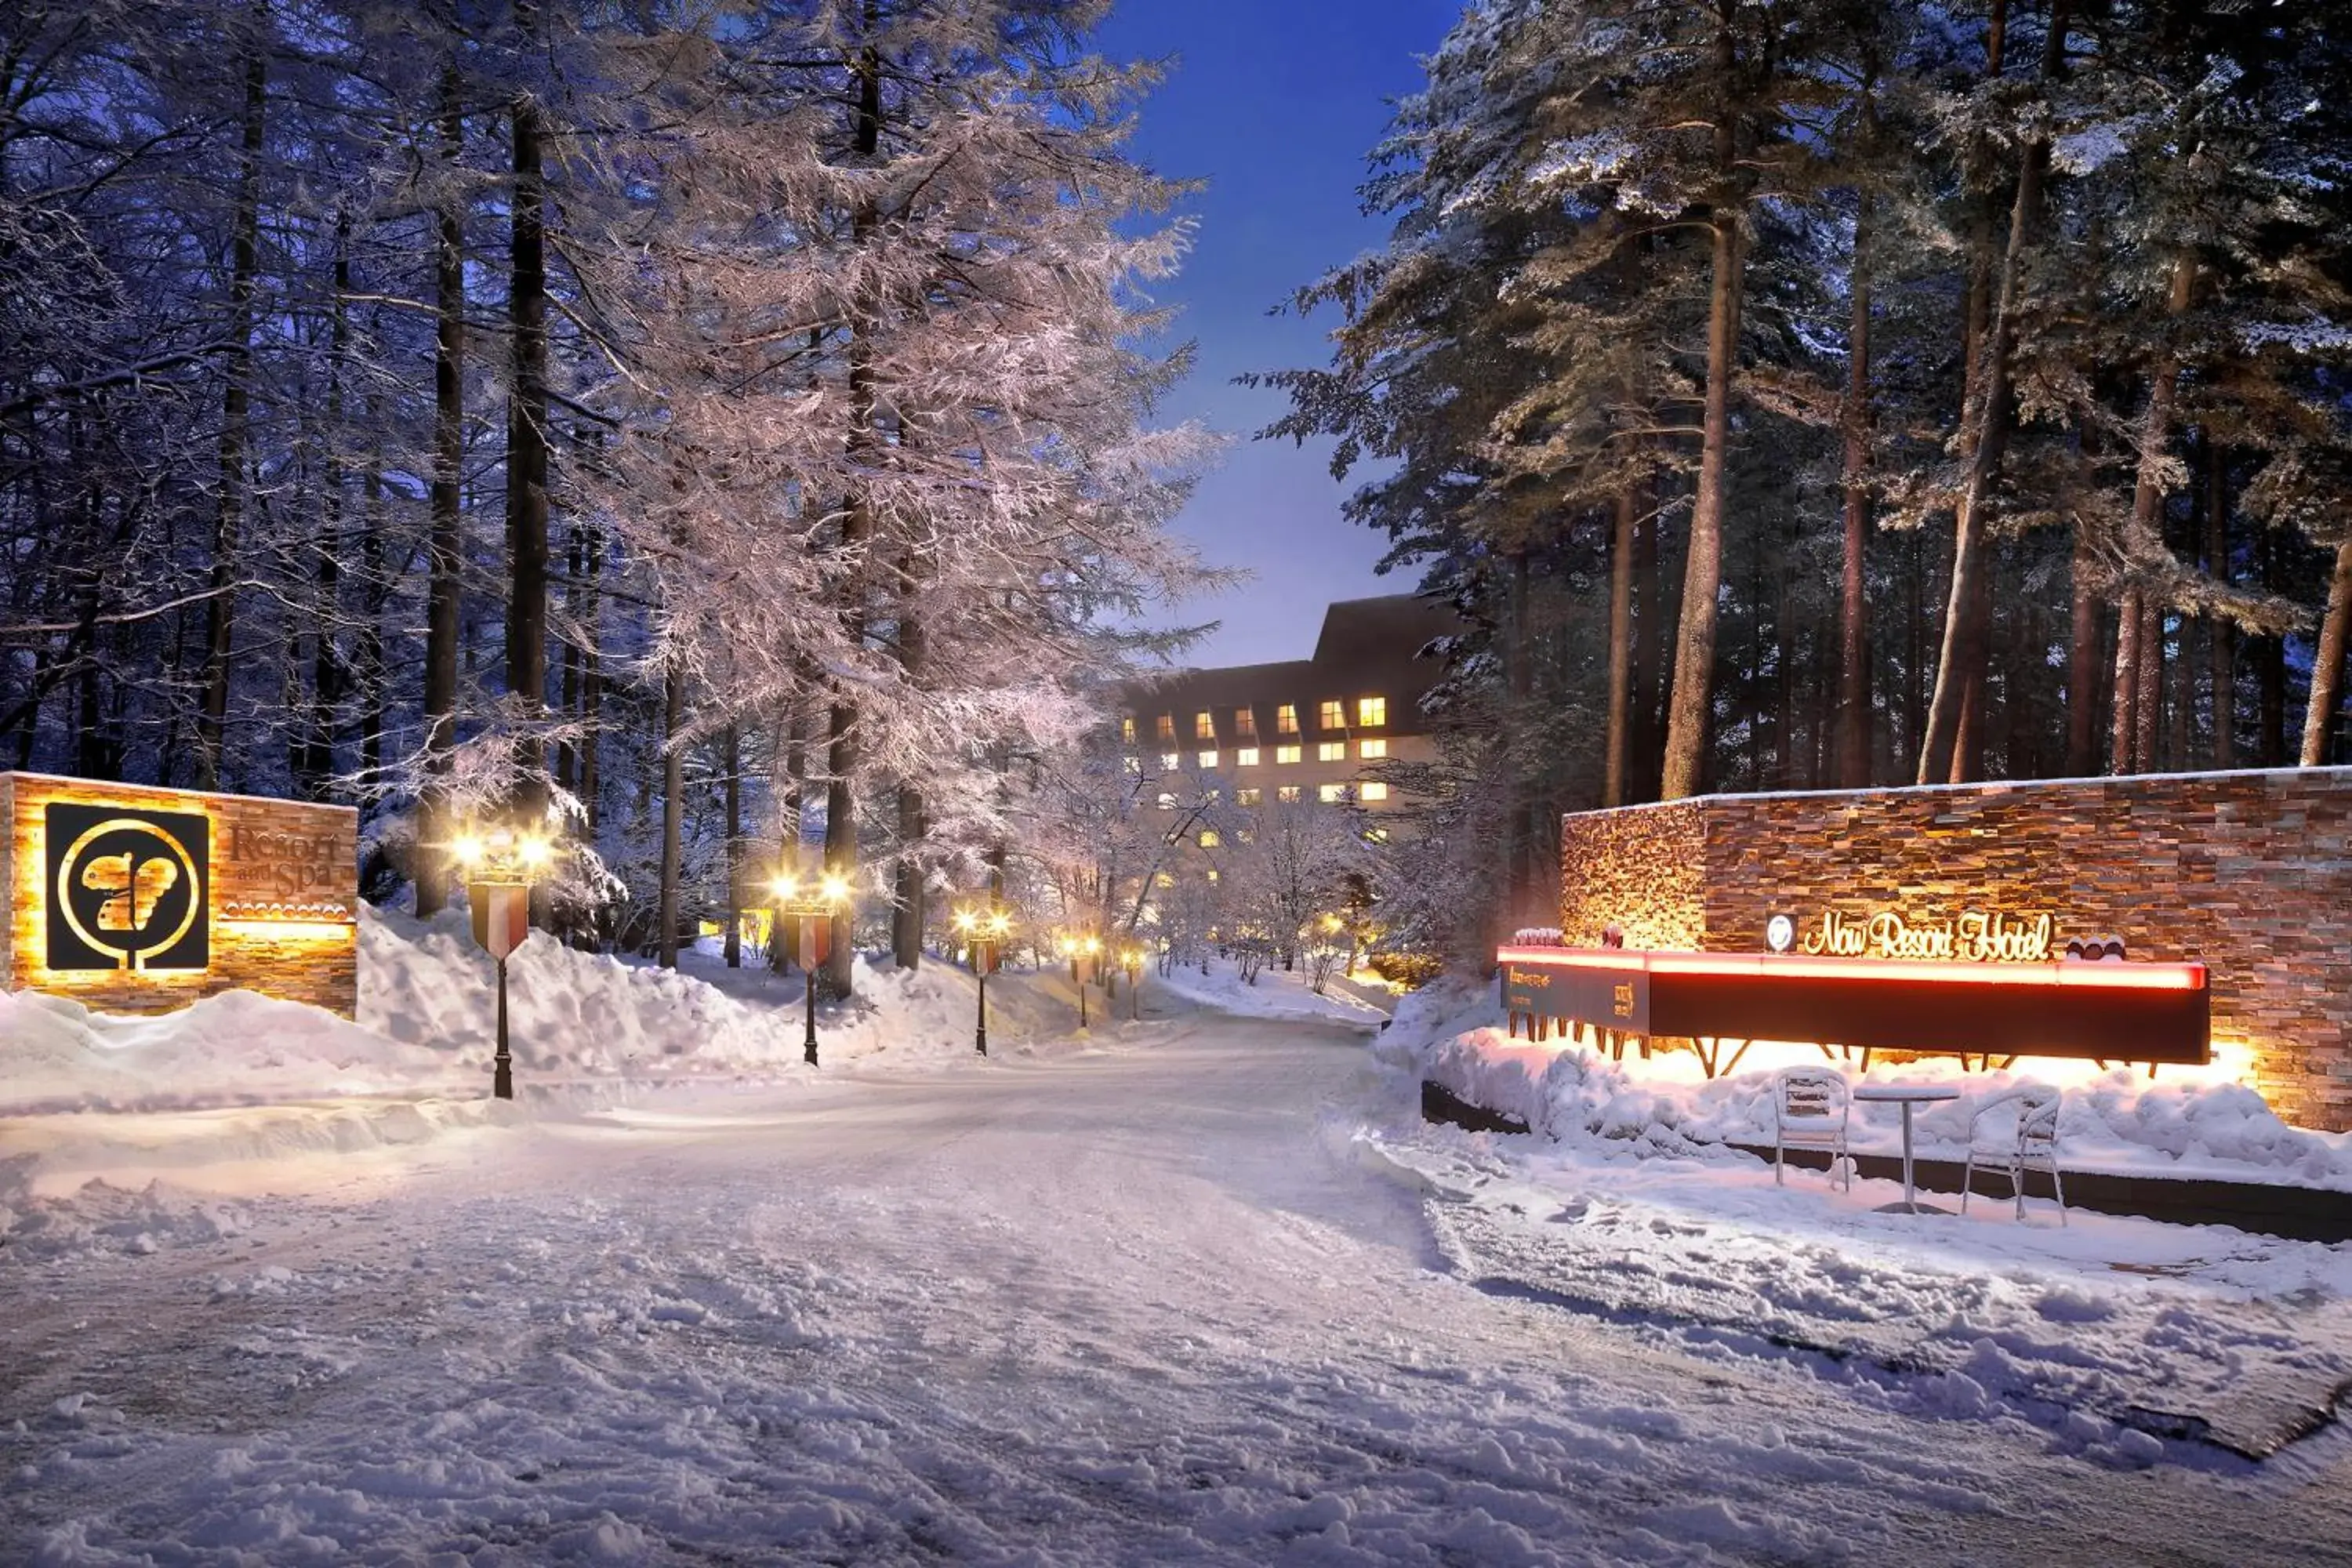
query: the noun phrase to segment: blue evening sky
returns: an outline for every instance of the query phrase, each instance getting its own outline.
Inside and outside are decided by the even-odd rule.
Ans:
[[[1240,372],[1325,364],[1330,317],[1267,316],[1299,286],[1382,242],[1388,226],[1358,211],[1366,156],[1386,129],[1390,100],[1420,85],[1416,57],[1433,49],[1461,13],[1461,0],[1119,0],[1097,43],[1111,58],[1175,58],[1168,80],[1144,102],[1131,152],[1160,174],[1209,182],[1181,210],[1199,219],[1195,251],[1160,298],[1182,308],[1177,333],[1199,342],[1198,369],[1169,399],[1168,418],[1196,418],[1235,437],[1222,467],[1204,480],[1176,525],[1213,563],[1253,570],[1253,580],[1196,605],[1180,619],[1223,623],[1185,662],[1215,666],[1307,657],[1328,602],[1412,589],[1410,575],[1372,574],[1387,541],[1340,518],[1343,488],[1328,477],[1328,445],[1248,440],[1286,407],[1279,394],[1232,385]]]

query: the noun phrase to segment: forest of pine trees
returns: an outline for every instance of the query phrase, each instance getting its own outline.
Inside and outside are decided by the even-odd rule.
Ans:
[[[1183,639],[1129,630],[1213,577],[1164,529],[1214,442],[1151,411],[1191,363],[1146,292],[1187,247],[1175,186],[1120,151],[1150,73],[1089,52],[1106,0],[797,0],[590,7],[548,0],[29,0],[0,21],[0,765],[359,805],[366,891],[434,913],[456,895],[447,843],[485,816],[546,821],[577,851],[539,915],[576,936],[661,952],[784,868],[852,874],[910,963],[945,891],[1028,882],[1109,916],[1129,901],[1135,785],[1088,749],[1128,674]],[[1267,374],[1292,408],[1266,435],[1333,440],[1354,517],[1465,620],[1437,694],[1443,760],[1387,769],[1404,810],[1377,875],[1393,942],[1461,950],[1548,908],[1560,811],[1718,791],[2352,762],[2344,668],[2352,606],[2352,25],[2325,0],[2232,6],[2158,0],[1485,0],[1430,55],[1363,187],[1393,237],[1297,295],[1336,322],[1329,364]]]
[[[1484,0],[1446,37],[1371,157],[1365,206],[1394,222],[1389,244],[1301,289],[1295,308],[1337,313],[1329,365],[1266,374],[1292,406],[1265,436],[1336,439],[1334,472],[1358,479],[1349,510],[1467,622],[1440,691],[1445,760],[1391,774],[1420,801],[1415,874],[1391,878],[1397,915],[1431,942],[1474,950],[1500,919],[1548,923],[1559,812],[1723,790],[1826,787],[2352,762],[2343,682],[2352,595],[2352,14],[2317,0],[2247,6],[2137,0]]]
[[[1186,361],[1140,353],[1162,321],[1137,287],[1172,270],[1187,235],[1162,213],[1175,192],[1118,151],[1147,73],[1090,54],[1096,0],[752,0],[724,5],[581,6],[556,0],[27,0],[0,16],[0,766],[360,804],[365,889],[434,912],[455,895],[448,847],[463,821],[506,816],[555,826],[579,852],[540,918],[673,957],[681,931],[817,854],[898,908],[901,955],[919,950],[927,890],[981,885],[1030,837],[1039,759],[1068,754],[1145,636],[1118,630],[1200,575],[1162,529],[1209,445],[1197,429],[1154,430],[1150,408]]]

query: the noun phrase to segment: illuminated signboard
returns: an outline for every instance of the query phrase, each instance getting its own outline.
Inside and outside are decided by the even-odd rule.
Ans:
[[[354,1015],[357,969],[356,815],[352,808],[0,772],[0,880],[11,906],[0,937],[0,970],[11,990],[33,989],[66,995],[104,1011],[165,1012],[217,991],[243,988]]]
[[[2048,913],[2019,915],[1995,910],[1966,910],[1948,920],[1906,917],[1893,910],[1882,909],[1858,915],[1830,909],[1795,935],[1795,950],[1808,955],[2005,963],[2042,963],[2053,958],[2053,917]],[[1789,951],[1789,917],[1776,914],[1768,925],[1768,945],[1775,952]]]
[[[1647,1033],[1649,1025],[1649,989],[1647,976],[1637,965],[1630,968],[1590,952],[1577,953],[1563,950],[1522,950],[1503,963],[1500,977],[1506,1012],[1543,1017],[1587,1020],[1634,1034]]]

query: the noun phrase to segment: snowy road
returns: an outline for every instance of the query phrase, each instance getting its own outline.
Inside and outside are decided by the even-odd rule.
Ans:
[[[963,1064],[916,1076],[835,1076],[811,1090],[707,1091],[590,1118],[484,1128],[365,1157],[254,1164],[216,1173],[240,1193],[81,1199],[75,1212],[119,1246],[0,1249],[0,1562],[736,1562],[1301,1563],[2352,1563],[2352,1441],[2330,1432],[2260,1468],[2218,1457],[2124,1471],[2053,1451],[2049,1431],[2023,1423],[1900,1415],[1834,1366],[1799,1355],[1667,1343],[1654,1331],[1480,1292],[1444,1271],[1418,1194],[1348,1155],[1357,1125],[1397,1114],[1401,1090],[1369,1070],[1360,1035],[1323,1026],[1195,1018],[1110,1050]]]

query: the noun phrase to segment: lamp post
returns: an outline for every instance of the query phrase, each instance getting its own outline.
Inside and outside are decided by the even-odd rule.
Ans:
[[[978,983],[978,1005],[975,1036],[976,1053],[987,1056],[986,979],[996,963],[1003,939],[1011,931],[1011,919],[1004,910],[992,907],[983,911],[966,908],[954,912],[952,926],[965,938]]]
[[[552,857],[547,838],[507,826],[463,831],[452,847],[467,874],[469,908],[476,940],[494,958],[497,978],[496,1026],[493,1074],[493,1097],[508,1100],[514,1098],[509,1031],[508,958],[530,934],[529,906],[530,886]]]
[[[804,1063],[813,1067],[819,1064],[815,1016],[814,922],[832,920],[846,908],[852,896],[847,879],[832,872],[805,884],[794,873],[782,871],[771,881],[778,926],[788,915],[800,921],[800,949],[804,985]],[[780,928],[771,940],[781,940]]]
[[[1080,1005],[1080,1026],[1083,1031],[1090,1029],[1089,1003],[1087,989],[1088,983],[1098,983],[1101,975],[1100,954],[1104,944],[1098,936],[1090,934],[1068,939],[1072,974]],[[1090,973],[1081,974],[1080,954],[1085,955]]]
[[[1127,971],[1130,992],[1131,1019],[1139,1021],[1139,974],[1144,954],[1140,946],[1131,945],[1124,949],[1120,956]]]

